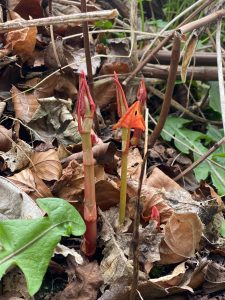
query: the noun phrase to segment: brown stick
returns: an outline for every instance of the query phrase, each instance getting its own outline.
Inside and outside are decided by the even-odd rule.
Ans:
[[[83,23],[83,33],[84,43],[86,62],[87,72],[88,78],[88,82],[90,90],[91,95],[94,100],[93,83],[93,79],[92,66],[90,50],[89,34],[88,23],[89,22],[85,21]],[[98,135],[100,135],[100,131],[98,119],[96,113],[94,115],[94,126],[96,131]],[[87,11],[86,0],[81,0],[81,9],[82,13],[86,13]]]
[[[177,181],[189,173],[201,163],[205,160],[214,152],[223,144],[225,143],[225,138],[224,136],[221,140],[216,143],[203,155],[196,161],[186,169],[183,171],[177,176],[172,180]]]
[[[163,39],[153,50],[154,51],[150,52],[144,60],[140,62],[136,69],[123,81],[123,85],[125,85],[126,86],[131,79],[134,78],[137,73],[148,63],[150,59],[152,59],[155,54],[171,39],[174,33],[179,27],[188,22],[193,18],[201,11],[206,7],[213,2],[213,0],[209,0],[198,7],[200,8],[197,9],[180,24],[179,24],[171,34]]]
[[[193,67],[193,66],[188,68],[187,75],[187,79],[191,79],[205,81],[218,81],[218,72],[217,67]],[[167,79],[169,71],[169,66],[161,65],[162,66],[152,65],[147,65],[147,66],[143,68],[143,75],[146,77],[162,79]],[[179,66],[177,71],[176,78],[176,79],[180,80],[181,78],[180,73],[181,75],[181,69]],[[223,68],[223,73],[225,77],[225,68]]]
[[[194,61],[195,62],[195,66],[216,66],[217,64],[217,60],[216,53],[214,52],[205,52],[201,51],[203,52],[196,52],[193,56],[191,61],[191,65]],[[159,64],[166,65],[170,64],[171,55],[171,51],[161,50],[151,59],[150,59],[149,63],[155,64]],[[139,54],[139,59],[142,55],[143,51],[140,51]],[[223,58],[225,59],[225,54],[223,54]]]
[[[9,21],[4,23],[0,23],[0,33],[5,32],[12,30],[22,29],[23,28],[37,26],[44,26],[55,25],[71,23],[80,23],[86,21],[92,21],[110,19],[114,19],[117,15],[118,17],[118,11],[114,9],[114,10],[97,11],[84,13],[79,13],[68,15],[58,16],[54,17],[42,18],[29,20],[25,20],[19,19],[20,20]]]
[[[207,16],[192,22],[182,26],[178,29],[180,30],[182,34],[193,31],[195,29],[197,29],[203,26],[207,26],[212,23],[219,19],[224,17],[225,13],[225,9],[224,9],[214,12]]]
[[[213,121],[205,119],[193,113],[184,107],[179,103],[176,100],[172,99],[171,100],[171,106],[184,113],[184,114],[188,116],[194,120],[203,123],[210,123],[216,125],[220,125],[223,123],[220,121]],[[159,98],[159,99],[164,100],[165,96],[163,93],[151,86],[148,87],[151,92]]]
[[[176,78],[177,70],[179,62],[180,56],[180,49],[181,43],[180,38],[178,32],[175,32],[174,37],[173,47],[172,51],[170,68],[167,83],[164,102],[160,113],[159,120],[152,133],[150,136],[149,141],[149,147],[152,147],[156,141],[160,134],[162,130],[164,125],[170,108],[173,91]]]
[[[152,133],[149,139],[149,149],[153,146],[161,132],[166,120],[169,110],[173,91],[175,82],[177,69],[179,61],[180,55],[180,47],[181,43],[179,33],[175,32],[172,52],[171,59],[170,70],[166,88],[165,99],[162,106],[161,112],[159,117],[159,121]],[[130,295],[130,300],[137,298],[135,297],[138,283],[139,263],[139,247],[138,249],[139,241],[139,235],[140,213],[140,201],[142,185],[145,171],[145,167],[149,153],[149,151],[145,154],[142,165],[138,188],[135,214],[133,234],[133,240],[132,238],[133,245],[132,249],[133,255],[133,262],[134,268],[133,273],[133,277]]]

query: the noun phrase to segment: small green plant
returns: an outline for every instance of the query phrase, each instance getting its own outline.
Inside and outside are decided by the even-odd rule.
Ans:
[[[207,152],[209,143],[214,143],[220,140],[223,136],[223,131],[214,126],[209,124],[207,127],[207,131],[205,134],[197,131],[191,130],[185,127],[193,121],[191,121],[186,119],[174,117],[169,116],[164,126],[164,130],[161,134],[164,140],[169,141],[174,140],[174,144],[178,150],[185,154],[192,154],[195,161],[199,159],[201,155]],[[207,160],[202,162],[199,166],[194,169],[194,171],[197,181],[204,180],[210,176],[214,185],[217,189],[220,195],[225,195],[225,184],[224,186],[225,178],[225,157],[225,145],[223,145],[213,153]]]
[[[122,151],[121,174],[121,180],[120,197],[119,224],[123,224],[125,219],[126,202],[127,186],[127,172],[128,154],[129,150],[131,129],[133,128],[143,131],[145,130],[145,125],[143,117],[141,113],[141,103],[138,99],[130,108],[128,108],[127,101],[123,90],[119,82],[117,75],[114,75],[114,80],[116,84],[117,102],[117,108],[120,119],[117,124],[114,125],[113,128],[114,129],[122,128]]]
[[[0,279],[10,267],[17,265],[23,272],[27,281],[28,293],[32,296],[39,290],[50,260],[53,254],[55,247],[60,240],[62,236],[67,236],[74,235],[79,236],[84,234],[85,230],[85,225],[83,219],[73,206],[63,199],[55,198],[44,198],[40,199],[37,199],[37,203],[41,209],[47,213],[47,216],[41,218],[29,220],[15,219],[17,220],[5,220],[0,222],[0,240],[1,244],[0,257]]]

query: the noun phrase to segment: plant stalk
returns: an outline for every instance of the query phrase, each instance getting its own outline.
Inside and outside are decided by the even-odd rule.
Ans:
[[[130,129],[124,128],[122,128],[122,151],[121,170],[121,180],[120,199],[119,219],[119,223],[122,224],[124,223],[125,218],[126,206],[127,186],[127,176],[128,156],[129,151],[130,135]]]
[[[82,142],[83,155],[84,177],[84,218],[86,226],[86,230],[83,242],[82,249],[87,256],[90,256],[94,254],[96,249],[97,230],[97,226],[96,222],[97,218],[96,208],[95,185],[94,166],[94,162],[92,149],[91,136],[90,132],[86,132],[81,134]]]

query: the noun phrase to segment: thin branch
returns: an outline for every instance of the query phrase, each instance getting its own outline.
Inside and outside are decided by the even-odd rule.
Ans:
[[[216,39],[217,60],[218,74],[219,88],[220,100],[221,112],[223,124],[223,130],[225,134],[225,94],[224,87],[223,68],[222,54],[221,47],[221,29],[222,23],[221,19],[220,19],[217,24]]]
[[[90,90],[90,91],[92,98],[94,98],[93,85],[93,80],[92,65],[90,49],[89,34],[88,23],[89,22],[85,21],[83,23],[83,31],[84,43],[86,62],[88,79],[88,83]],[[94,123],[95,129],[98,135],[100,135],[100,131],[98,119],[96,113],[94,115]],[[81,9],[83,13],[86,13],[87,12],[86,1],[87,0],[81,0]]]
[[[114,19],[117,15],[118,17],[118,11],[114,9],[114,10],[95,11],[93,12],[79,13],[67,15],[57,16],[52,17],[35,19],[27,20],[19,19],[12,21],[5,22],[0,24],[0,33],[6,32],[12,30],[22,29],[23,28],[37,26],[37,27],[42,26],[56,25],[72,23],[80,23],[86,21],[93,21],[109,19]]]
[[[180,37],[178,32],[175,32],[174,37],[173,47],[172,51],[170,68],[166,88],[165,97],[162,108],[160,114],[158,123],[155,127],[149,139],[149,147],[152,147],[156,141],[160,134],[162,130],[164,125],[170,108],[173,91],[176,78],[177,70],[179,62],[180,56],[180,52],[181,42]]]
[[[149,139],[149,149],[153,146],[160,134],[162,130],[166,120],[169,111],[171,100],[176,78],[176,74],[180,56],[180,51],[181,41],[178,32],[175,32],[174,37],[172,53],[171,58],[170,71],[167,82],[165,97],[160,114],[158,123],[152,133]],[[136,296],[137,288],[138,284],[139,264],[139,235],[140,213],[140,201],[142,185],[145,172],[145,168],[149,152],[148,150],[144,157],[143,162],[141,167],[141,171],[139,181],[137,194],[137,198],[134,223],[133,236],[132,242],[133,244],[132,250],[133,254],[133,263],[134,267],[132,284],[130,294],[130,300],[135,300]]]
[[[185,24],[191,20],[191,18],[193,18],[206,7],[212,3],[214,1],[210,0],[209,0],[204,3],[189,16],[180,24],[175,28],[171,34],[166,37],[154,48],[152,52],[150,52],[144,60],[140,62],[136,69],[123,81],[123,85],[126,86],[131,79],[140,71],[141,71],[144,66],[148,63],[150,59],[152,59],[155,54],[171,39],[174,34],[175,31],[183,24]]]
[[[179,28],[179,29],[183,35],[184,34],[190,32],[203,26],[207,26],[213,23],[219,19],[224,17],[225,15],[225,9],[223,9],[218,11],[217,11],[210,14],[202,18],[184,25]]]
[[[218,69],[217,67],[213,67],[203,66],[205,67],[200,66],[196,67],[190,66],[187,71],[186,79],[191,79],[193,75],[193,80],[210,81],[218,81]],[[165,65],[160,65],[147,64],[147,66],[143,68],[142,74],[146,77],[162,79],[167,79],[169,71],[169,67]],[[181,78],[181,67],[178,67],[177,74],[177,78],[175,79],[180,80]],[[223,68],[223,74],[225,77],[225,68]]]
[[[147,48],[144,52],[141,58],[141,62],[143,60],[146,54],[152,47],[159,37],[161,35],[174,23],[187,13],[195,8],[199,5],[203,3],[205,6],[205,0],[199,0],[189,7],[183,11],[178,15],[174,18],[168,23],[166,25],[158,34],[158,35]],[[210,0],[208,2],[212,2],[215,0]],[[191,18],[190,20],[192,20]],[[202,8],[201,9],[202,11]]]
[[[180,111],[194,120],[203,123],[210,123],[216,125],[221,125],[221,121],[214,121],[202,118],[188,110],[187,108],[183,107],[180,103],[173,99],[171,99],[171,106]],[[151,92],[159,98],[159,99],[164,100],[165,96],[163,93],[151,86],[148,87]]]
[[[179,174],[179,175],[174,178],[175,181],[177,181],[189,173],[201,163],[204,161],[214,152],[223,144],[225,143],[225,138],[224,136],[221,140],[216,143],[203,155],[196,161],[186,169]]]

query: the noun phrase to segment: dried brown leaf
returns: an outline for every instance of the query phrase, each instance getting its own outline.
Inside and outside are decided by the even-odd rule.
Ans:
[[[203,227],[201,222],[199,218],[196,214],[192,213],[188,213],[182,214],[173,213],[173,215],[169,219],[165,227],[165,234],[164,241],[169,248],[172,252],[179,256],[187,257],[191,257],[195,254],[195,250],[198,249],[200,240],[202,235]]]
[[[7,166],[12,172],[23,169],[25,167],[29,164],[30,160],[31,152],[32,154],[32,149],[28,144],[21,140],[18,140],[17,144],[13,144],[12,148],[7,152],[0,153],[0,156],[4,161],[7,165]]]
[[[102,279],[98,263],[95,261],[82,266],[74,266],[74,277],[73,275],[74,280],[70,283],[67,286],[64,290],[65,291],[60,292],[53,297],[52,300],[69,300],[73,299],[80,300],[93,300],[97,299],[98,290],[102,283]],[[71,274],[71,269],[70,272]]]
[[[45,152],[34,152],[31,157],[34,167],[31,166],[31,170],[39,177],[44,180],[50,181],[53,180],[57,180],[61,177],[62,168],[57,152],[53,149],[51,149]]]
[[[83,166],[79,164],[74,160],[70,162],[70,164],[62,171],[62,175],[58,181],[54,184],[53,189],[54,194],[60,197],[69,201],[71,201],[75,200],[79,193],[80,194],[84,189],[84,177]],[[96,183],[101,180],[105,180],[105,175],[104,168],[100,166],[95,166],[95,177]]]
[[[11,90],[12,99],[14,107],[16,118],[17,118],[27,123],[30,121],[34,113],[37,109],[39,105],[39,104],[36,97],[31,93],[27,94],[29,93],[24,94],[23,92],[21,95],[21,91],[14,86],[13,86]]]
[[[6,48],[8,48],[12,50],[13,54],[20,56],[23,61],[25,61],[32,57],[36,43],[37,28],[35,27],[31,27],[29,28],[25,28],[8,32],[7,34],[6,41]]]
[[[0,125],[0,151],[6,152],[9,151],[12,145],[11,138],[12,140],[12,129],[9,130],[4,127],[5,126]]]
[[[198,42],[198,37],[196,33],[192,33],[192,34],[187,43],[185,51],[183,57],[181,72],[181,77],[183,82],[186,82],[186,77],[188,68],[190,64],[192,58],[195,52],[196,47]]]
[[[49,189],[41,179],[33,172],[29,169],[26,169],[10,177],[7,178],[14,183],[21,189],[26,193],[33,199],[35,199],[41,197],[52,197],[52,195]]]

